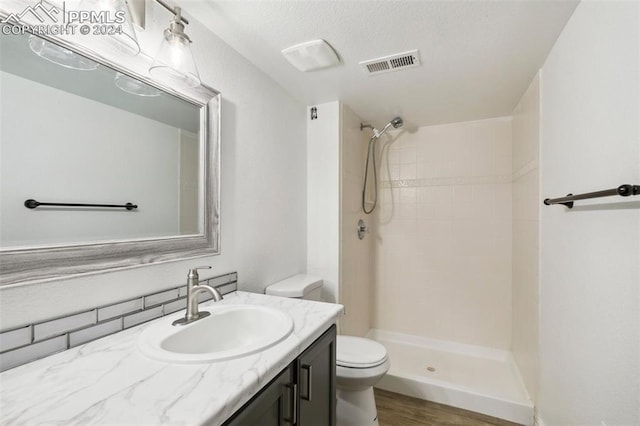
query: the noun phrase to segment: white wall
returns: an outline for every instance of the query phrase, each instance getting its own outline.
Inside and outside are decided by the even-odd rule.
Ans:
[[[513,134],[512,167],[513,175],[512,198],[512,318],[511,349],[529,395],[535,400],[538,380],[538,336],[539,222],[540,199],[539,182],[539,132],[540,124],[539,79],[537,75],[513,112],[512,127]]]
[[[361,196],[365,159],[370,130],[361,131],[360,127],[361,119],[346,105],[342,104],[341,113],[341,137],[340,198],[340,299],[345,308],[345,313],[340,322],[342,334],[360,336],[365,336],[371,327],[371,307],[373,300],[373,273],[374,267],[373,244],[374,232],[367,233],[362,241],[358,238],[357,231],[358,220],[362,219],[371,230],[375,225],[375,215],[368,216],[363,213],[361,206]]]
[[[538,411],[546,425],[640,425],[640,200],[636,199],[607,198],[577,202],[572,210],[559,206],[541,207],[540,310],[540,380]],[[636,2],[581,2],[543,65],[541,77],[541,141],[540,164],[542,198],[613,188],[623,183],[640,184],[640,63],[640,5]]]
[[[185,282],[188,268],[200,265],[213,265],[212,271],[202,271],[203,278],[237,270],[241,289],[260,292],[267,284],[306,269],[306,172],[305,107],[286,93],[281,87],[192,18],[188,31],[203,81],[222,92],[221,153],[221,255],[217,256],[143,267],[122,271],[20,287],[0,289],[0,328],[7,328],[171,287]],[[166,26],[166,12],[160,10],[156,38],[160,42],[160,30]],[[152,2],[147,2],[147,7],[161,8]],[[147,21],[149,32],[152,22]],[[189,13],[188,3],[184,8]]]
[[[2,194],[0,234],[0,244],[3,248],[47,244],[180,235],[180,142],[179,129],[123,110],[4,72],[0,72],[2,111],[0,137],[0,190]],[[129,202],[139,205],[135,211],[117,210],[40,209],[28,211],[23,204],[26,199],[35,199],[42,202],[123,204]],[[70,117],[68,111],[84,111],[88,118],[81,120]],[[197,152],[190,166],[198,170]],[[33,116],[33,110],[46,113]]]
[[[339,248],[340,227],[340,103],[336,101],[317,105],[317,119],[311,120],[308,112],[307,117],[307,273],[321,277],[325,281],[322,290],[323,300],[330,302],[339,302],[340,258]]]
[[[388,155],[388,169],[393,189],[381,187],[376,240],[376,267],[373,326],[379,329],[425,337],[509,350],[511,333],[511,118],[508,117],[419,128],[412,133],[404,129],[390,147]],[[381,180],[388,181],[387,162],[383,159]]]

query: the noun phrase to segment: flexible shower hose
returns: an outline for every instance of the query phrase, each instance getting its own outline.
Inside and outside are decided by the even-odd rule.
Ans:
[[[377,186],[377,172],[375,152],[375,141],[377,138],[374,134],[371,138],[368,145],[367,157],[366,161],[364,181],[362,195],[362,208],[365,214],[371,214],[375,210],[377,203],[377,197],[378,193]],[[370,210],[367,210],[366,206],[365,197],[367,186],[369,165],[370,161],[370,157],[372,157],[373,168],[374,188],[374,195],[373,204]]]

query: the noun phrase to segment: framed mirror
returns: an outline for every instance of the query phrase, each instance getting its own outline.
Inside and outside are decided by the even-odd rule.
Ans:
[[[149,59],[143,55],[131,58],[106,59],[88,47],[57,37],[45,37],[27,33],[12,34],[4,25],[0,38],[0,103],[0,286],[59,278],[219,253],[219,93],[209,87],[183,88],[168,87],[151,80],[146,71]]]

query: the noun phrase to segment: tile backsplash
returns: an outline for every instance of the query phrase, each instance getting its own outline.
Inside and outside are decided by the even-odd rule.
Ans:
[[[0,330],[0,372],[97,339],[186,308],[186,285],[105,306],[99,306],[86,311],[44,321],[9,330]],[[216,288],[224,295],[237,290],[237,273],[231,273],[200,281]],[[210,294],[201,291],[198,301],[203,302],[213,298]]]

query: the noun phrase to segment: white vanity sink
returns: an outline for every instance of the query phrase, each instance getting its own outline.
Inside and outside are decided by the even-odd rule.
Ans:
[[[202,308],[201,312],[208,311],[211,315],[184,326],[173,326],[172,322],[182,315],[174,315],[163,318],[143,331],[138,340],[138,346],[144,355],[157,360],[175,363],[205,363],[233,359],[248,355],[272,346],[285,339],[293,330],[293,319],[287,314],[274,308],[252,305],[222,305]]]

